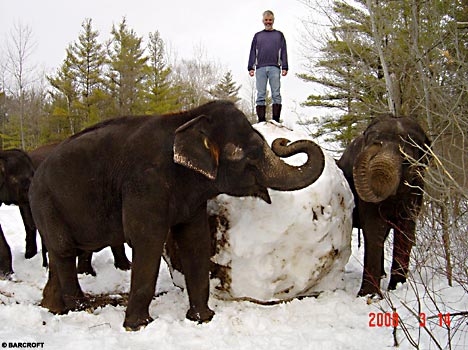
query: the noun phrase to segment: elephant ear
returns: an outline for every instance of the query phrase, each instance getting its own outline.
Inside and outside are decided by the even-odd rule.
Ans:
[[[177,129],[175,133],[175,137],[173,149],[174,153],[174,162],[184,166],[200,173],[212,180],[216,179],[219,162],[219,148],[212,140],[210,136],[211,134],[210,130],[211,118],[205,115],[201,115],[196,118],[184,124]]]

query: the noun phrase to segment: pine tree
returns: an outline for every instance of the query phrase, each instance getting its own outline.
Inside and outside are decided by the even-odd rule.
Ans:
[[[160,36],[159,32],[158,31],[149,34],[148,54],[148,75],[145,86],[146,94],[146,109],[148,113],[163,113],[181,108],[178,102],[178,96],[170,78],[171,70],[168,66],[165,54],[164,42]]]
[[[70,60],[66,59],[56,73],[55,76],[48,76],[47,78],[52,87],[56,89],[49,92],[52,98],[52,109],[51,116],[57,121],[61,119],[67,120],[68,127],[66,131],[62,127],[56,129],[56,133],[64,133],[64,136],[70,135],[80,130],[81,126],[81,121],[77,112],[76,107],[78,103],[78,95],[75,83],[75,77],[70,68]]]
[[[57,72],[55,76],[48,77],[49,83],[61,94],[51,93],[54,100],[54,115],[68,118],[71,133],[74,133],[86,126],[94,123],[102,119],[103,101],[108,101],[108,97],[104,94],[103,77],[103,72],[105,68],[106,58],[105,52],[102,45],[97,40],[99,33],[92,29],[92,19],[86,19],[82,25],[82,29],[77,42],[70,44],[66,50],[66,57],[61,67]]]
[[[210,95],[217,99],[229,100],[235,103],[239,102],[242,99],[238,95],[241,86],[236,87],[236,83],[233,80],[232,74],[229,70],[217,85],[209,91]]]
[[[79,36],[78,41],[69,47],[68,53],[76,78],[76,82],[78,90],[81,96],[79,108],[83,110],[85,123],[89,125],[98,121],[102,118],[96,106],[102,97],[103,87],[103,72],[106,61],[105,51],[102,44],[98,42],[99,32],[92,29],[92,19],[86,19],[82,25],[82,31]]]
[[[147,64],[148,58],[142,45],[142,38],[137,36],[133,30],[128,28],[125,17],[117,27],[113,26],[111,33],[113,37],[109,43],[108,53],[109,57],[108,87],[116,104],[116,113],[120,115],[136,115],[144,112],[143,93],[143,86],[147,71]]]
[[[428,88],[423,86],[427,80],[427,70],[424,66],[429,67],[437,41],[434,35],[441,18],[431,18],[433,4],[419,2],[414,0],[398,1],[374,0],[358,0],[351,2],[341,1],[333,1],[331,18],[332,28],[330,35],[321,49],[321,58],[312,63],[309,72],[300,76],[305,80],[325,86],[325,92],[318,95],[311,95],[303,105],[331,108],[339,111],[324,117],[317,133],[331,135],[330,140],[339,140],[346,144],[364,127],[372,116],[384,113],[390,113],[396,116],[415,114],[429,118],[427,112],[429,107],[422,91]]]
[[[308,106],[323,107],[337,111],[323,117],[320,123],[316,136],[329,135],[328,141],[338,140],[345,144],[366,124],[371,113],[383,111],[386,106],[383,99],[385,92],[385,85],[380,64],[377,56],[372,48],[372,37],[369,16],[362,7],[354,7],[343,1],[333,1],[334,24],[328,39],[321,49],[321,57],[311,65],[309,73],[299,74],[303,80],[320,84],[325,88],[325,92],[318,95],[310,95],[304,105]]]

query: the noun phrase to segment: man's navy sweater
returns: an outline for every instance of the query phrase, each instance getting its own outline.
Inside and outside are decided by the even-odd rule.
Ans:
[[[282,32],[277,30],[264,30],[255,34],[252,43],[249,57],[248,68],[249,71],[254,69],[254,67],[259,68],[269,66],[275,66],[280,67],[284,70],[288,70],[288,66],[286,42],[285,38]]]

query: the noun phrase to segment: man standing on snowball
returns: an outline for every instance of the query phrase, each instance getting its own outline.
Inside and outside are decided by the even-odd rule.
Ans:
[[[256,87],[257,91],[256,106],[256,111],[259,122],[265,121],[266,109],[266,95],[267,81],[269,81],[273,101],[272,112],[272,116],[275,121],[279,122],[282,107],[280,89],[280,76],[286,76],[288,71],[288,66],[286,40],[282,32],[273,29],[274,15],[272,11],[267,10],[263,14],[263,22],[265,29],[255,34],[252,43],[249,57],[248,66],[249,73],[252,78],[256,74]]]

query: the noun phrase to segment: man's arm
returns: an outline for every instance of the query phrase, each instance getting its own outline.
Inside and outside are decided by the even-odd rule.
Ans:
[[[281,37],[281,55],[280,60],[281,58],[281,63],[283,74],[284,75],[288,74],[283,72],[285,71],[287,72],[289,68],[288,66],[288,62],[287,49],[286,40],[284,36],[284,34],[282,34]]]
[[[250,72],[254,71],[254,66],[256,62],[256,57],[257,35],[254,35],[254,37],[252,41],[249,57],[248,64],[248,69]]]

